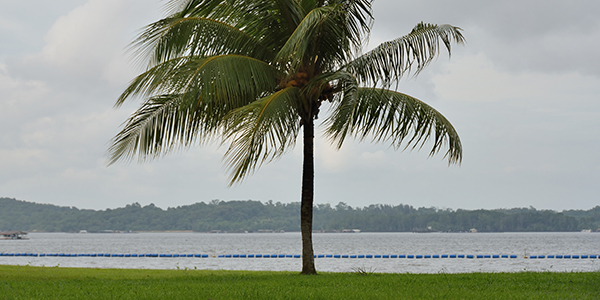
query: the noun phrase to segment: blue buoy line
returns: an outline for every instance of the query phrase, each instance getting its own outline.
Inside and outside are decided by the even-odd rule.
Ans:
[[[388,254],[384,255],[362,254],[345,255],[339,254],[319,254],[313,256],[318,259],[339,259],[343,258],[356,259],[515,259],[519,258],[530,259],[599,259],[600,255],[563,255],[538,255],[522,256],[503,254],[490,255],[480,254],[476,255],[462,254],[421,255],[401,254]],[[22,256],[29,257],[103,257],[136,258],[140,257],[161,258],[179,258],[183,257],[190,258],[301,258],[301,255],[281,254],[222,254],[218,255],[200,254],[157,254],[153,253],[133,254],[93,253],[78,254],[68,253],[0,253],[0,256],[7,257],[18,257]]]

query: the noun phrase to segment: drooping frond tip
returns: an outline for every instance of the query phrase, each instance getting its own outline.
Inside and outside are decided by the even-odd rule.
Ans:
[[[445,147],[449,147],[444,157],[448,160],[449,164],[460,163],[462,156],[462,147],[459,136],[454,128],[446,118],[432,107],[413,97],[391,90],[375,88],[359,88],[356,92],[349,94],[333,106],[331,115],[326,121],[327,128],[326,133],[337,147],[341,147],[346,137],[350,136],[362,140],[370,138],[375,142],[383,142],[390,143],[394,148],[413,149],[420,149],[429,142],[433,145],[429,155],[435,154]]]
[[[439,25],[420,23],[407,35],[397,39],[383,43],[377,47],[352,61],[345,66],[347,70],[355,74],[361,83],[374,86],[381,84],[386,87],[395,82],[397,83],[405,74],[412,72],[417,75],[437,57],[440,51],[440,40],[450,55],[452,41],[462,45],[465,40],[461,32],[461,28],[449,25]]]

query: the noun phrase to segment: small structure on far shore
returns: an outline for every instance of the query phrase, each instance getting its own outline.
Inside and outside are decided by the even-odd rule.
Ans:
[[[26,239],[28,239],[24,236],[27,235],[27,232],[19,231],[4,231],[0,232],[1,239],[21,240]]]

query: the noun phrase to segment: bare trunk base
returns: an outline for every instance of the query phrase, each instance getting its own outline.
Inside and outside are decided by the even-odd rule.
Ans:
[[[317,274],[314,262],[314,253],[312,241],[313,208],[314,196],[314,122],[311,116],[303,124],[304,135],[303,138],[304,143],[303,156],[304,154],[302,181],[301,212],[300,211],[301,219],[302,249],[302,274],[312,275]]]

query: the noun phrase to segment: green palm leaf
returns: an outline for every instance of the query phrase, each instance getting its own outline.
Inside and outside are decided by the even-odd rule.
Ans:
[[[300,90],[295,87],[289,87],[233,111],[226,117],[227,127],[225,135],[231,143],[225,157],[232,174],[231,184],[241,180],[264,162],[273,160],[279,157],[294,146],[300,126],[296,99],[300,96]]]
[[[182,145],[189,146],[191,142],[197,138],[202,128],[209,133],[214,128],[208,128],[209,123],[200,121],[206,119],[206,115],[192,105],[185,105],[184,95],[166,95],[151,98],[146,102],[129,118],[124,127],[112,140],[112,145],[109,149],[109,165],[121,159],[129,160],[136,156],[142,161],[151,158],[155,158],[170,151],[175,147]]]
[[[198,17],[185,17],[183,18],[166,18],[149,25],[131,45],[131,49],[135,49],[134,54],[139,61],[148,61],[151,67],[165,61],[182,56],[192,56],[203,57],[227,54],[236,54],[253,57],[260,60],[269,61],[275,56],[271,50],[261,44],[259,40],[237,28],[213,19]]]
[[[272,66],[259,60],[244,56],[236,55],[221,55],[203,58],[187,57],[173,59],[160,64],[136,77],[118,99],[117,106],[122,104],[128,98],[139,96],[145,97],[160,94],[191,94],[204,101],[218,101],[232,109],[239,107],[257,99],[263,94],[274,90],[277,84],[277,78],[281,76],[280,72]]]
[[[422,147],[429,140],[433,141],[430,156],[436,153],[447,144],[448,150],[445,155],[451,164],[461,162],[462,154],[462,146],[458,135],[455,129],[445,117],[433,108],[421,101],[408,95],[386,89],[368,88],[358,88],[356,93],[347,97],[335,104],[332,110],[332,114],[326,121],[327,128],[326,133],[336,144],[338,148],[342,146],[344,140],[348,135],[362,140],[370,136],[375,142],[388,142],[396,148],[400,148],[405,143],[405,149],[412,145],[413,149]]]
[[[439,42],[441,41],[450,53],[450,43],[454,41],[460,44],[464,43],[464,37],[462,36],[460,28],[448,25],[436,25],[420,23],[413,29],[411,33],[403,37],[384,43],[346,65],[346,69],[350,72],[354,73],[358,77],[360,82],[374,85],[381,83],[386,86],[395,81],[397,82],[405,73],[413,69],[416,75],[433,60],[439,52]]]

